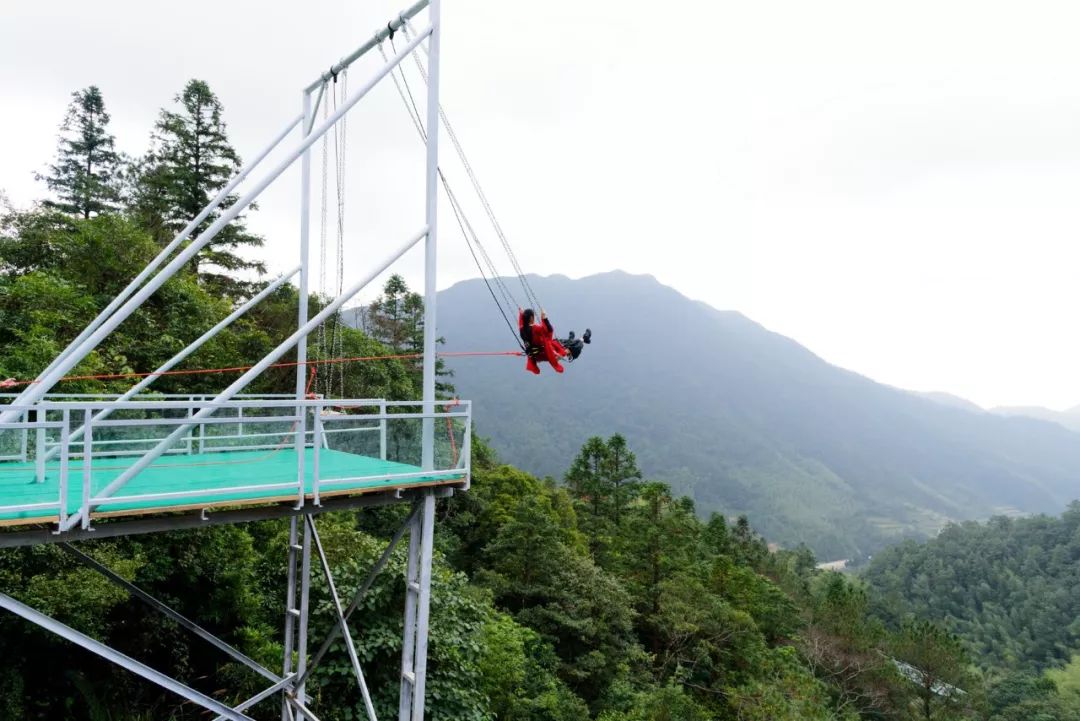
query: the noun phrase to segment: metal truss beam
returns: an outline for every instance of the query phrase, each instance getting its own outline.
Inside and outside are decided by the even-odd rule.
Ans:
[[[32,623],[172,692],[230,721],[253,721],[251,718],[239,712],[120,652],[43,614],[5,594],[0,593],[0,607],[17,615]]]
[[[435,508],[435,495],[429,492],[422,497],[420,513],[411,519],[408,563],[406,581],[406,602],[403,638],[399,708],[399,721],[423,721],[426,678]]]
[[[405,533],[411,526],[419,508],[419,503],[415,503],[409,515],[393,536],[380,557],[374,565],[368,575],[355,594],[349,606],[343,614],[346,623],[370,588],[375,579],[385,566],[396,547]],[[310,675],[319,664],[333,642],[342,630],[340,626],[335,625],[308,665],[304,676]]]
[[[333,579],[332,573],[313,519],[310,515],[305,518],[313,540],[334,606],[335,613],[358,684],[369,721],[378,721],[358,657],[352,635],[349,629]]]
[[[294,675],[290,675],[245,701],[232,709],[236,712],[242,712],[264,700],[276,693],[290,687],[294,680]],[[226,717],[218,716],[213,721],[223,721]]]
[[[291,708],[296,710],[301,717],[308,719],[308,721],[320,721],[316,715],[308,709],[305,705],[290,697],[288,700],[288,704]]]
[[[83,565],[99,573],[107,579],[149,606],[177,623],[239,662],[273,682],[280,682],[282,678],[211,633],[136,586],[121,577],[106,566],[67,543],[62,543],[61,548]]]

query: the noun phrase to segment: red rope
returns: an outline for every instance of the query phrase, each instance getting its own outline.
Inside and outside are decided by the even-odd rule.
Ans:
[[[67,376],[56,382],[83,380],[113,380],[154,376],[197,375],[247,371],[254,367],[253,365],[181,370],[172,370],[161,372],[137,372]],[[272,364],[267,368],[285,368],[303,365],[312,366],[312,373],[307,386],[309,393],[312,386],[317,366],[331,364],[380,360],[393,360],[414,359],[423,357],[423,353],[412,353],[375,356],[348,357],[331,359],[309,360],[302,363],[297,361]],[[521,351],[499,351],[495,352],[443,352],[436,354],[440,357],[516,356],[520,357],[524,355]],[[18,380],[11,378],[0,381],[0,388],[6,388],[37,383],[37,380]]]

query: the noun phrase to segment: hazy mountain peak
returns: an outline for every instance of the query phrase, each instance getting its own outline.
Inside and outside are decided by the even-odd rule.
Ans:
[[[932,400],[946,406],[967,410],[980,413],[987,412],[982,407],[964,398],[949,393],[936,391],[920,392],[915,391],[916,395]]]

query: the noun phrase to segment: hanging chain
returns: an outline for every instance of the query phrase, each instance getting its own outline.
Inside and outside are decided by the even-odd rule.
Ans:
[[[437,168],[438,176],[451,207],[465,243],[491,296],[517,344],[524,349],[517,331],[508,314],[512,314],[519,305],[503,281],[486,249],[483,245],[441,169]],[[408,82],[404,69],[400,66],[391,70],[392,81],[421,140],[426,143],[427,138],[420,112]],[[381,42],[377,47],[385,62],[389,63],[390,59]],[[497,287],[503,299],[501,303],[492,287],[493,283]],[[483,267],[487,266],[487,274]],[[391,37],[390,44],[394,45]]]

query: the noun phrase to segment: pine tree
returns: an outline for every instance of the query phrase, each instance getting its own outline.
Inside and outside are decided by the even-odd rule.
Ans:
[[[45,201],[45,205],[69,214],[87,219],[94,215],[116,210],[120,198],[121,176],[121,159],[114,146],[115,138],[106,129],[111,118],[105,109],[102,94],[97,86],[90,87],[74,92],[60,131],[56,163],[48,167],[48,174],[38,176],[56,196],[56,200]]]
[[[623,509],[632,498],[636,496],[639,488],[642,474],[637,464],[636,456],[629,448],[625,438],[620,434],[615,434],[607,440],[607,462],[605,470],[610,483],[613,509],[613,520],[617,528],[621,523]]]
[[[417,346],[416,319],[409,310],[419,304],[422,308],[422,300],[419,295],[410,291],[404,278],[397,274],[393,274],[384,285],[383,294],[372,303],[369,310],[370,333],[376,339],[397,353],[413,352]],[[422,331],[419,338],[419,346],[422,350]]]
[[[180,105],[178,111],[163,109],[155,126],[152,150],[139,164],[134,190],[133,211],[162,244],[185,227],[218,193],[241,166],[239,157],[228,140],[221,102],[204,81],[191,79],[174,101]],[[261,274],[266,271],[263,263],[245,259],[235,252],[240,246],[261,247],[264,239],[247,231],[241,215],[220,232],[193,260],[193,269],[210,285],[226,295],[237,295],[245,289],[245,285],[230,276],[228,272],[254,270]],[[197,237],[238,199],[232,194],[193,231],[191,238]]]

